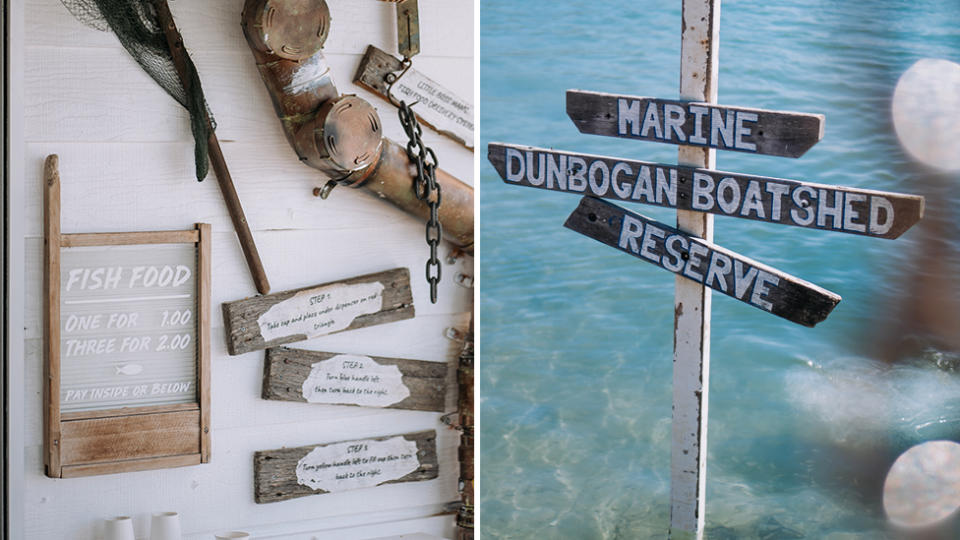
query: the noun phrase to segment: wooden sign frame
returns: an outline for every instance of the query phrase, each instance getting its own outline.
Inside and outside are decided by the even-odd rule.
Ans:
[[[193,465],[209,462],[210,456],[210,324],[211,226],[198,222],[193,230],[115,233],[62,234],[60,230],[60,191],[57,155],[51,155],[45,163],[44,233],[45,241],[44,266],[44,461],[46,475],[53,478],[65,478]],[[167,244],[195,244],[197,253],[196,292],[197,403],[127,407],[104,410],[61,412],[60,264],[61,247]]]

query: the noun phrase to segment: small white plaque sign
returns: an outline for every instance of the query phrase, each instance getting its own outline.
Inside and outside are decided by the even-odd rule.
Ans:
[[[396,102],[403,101],[411,105],[413,112],[437,131],[457,139],[468,148],[473,148],[474,132],[474,112],[472,104],[462,99],[416,70],[411,68],[406,71],[389,89],[390,98]]]
[[[331,444],[317,447],[300,459],[296,467],[297,483],[318,490],[333,492],[376,486],[385,482],[399,479],[417,470],[420,466],[417,454],[418,449],[415,441],[409,441],[400,435],[386,440],[365,440]]]

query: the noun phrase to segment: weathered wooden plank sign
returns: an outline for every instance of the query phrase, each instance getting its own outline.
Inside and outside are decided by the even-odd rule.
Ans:
[[[44,390],[46,475],[59,478],[197,464],[210,461],[209,367],[210,225],[196,224],[196,229],[177,231],[77,234],[60,234],[60,193],[57,155],[47,157],[45,176],[45,381]]]
[[[658,142],[795,158],[801,156],[823,138],[824,115],[724,106],[703,102],[693,102],[575,90],[567,90],[567,114],[582,133],[644,140]]]
[[[337,492],[372,487],[384,484],[430,480],[437,477],[439,472],[435,430],[430,430],[402,435],[256,452],[254,456],[254,496],[257,503],[276,502],[316,494]]]
[[[281,347],[266,350],[262,395],[263,399],[302,402],[443,412],[449,370],[447,363],[312,351]]]
[[[468,102],[412,67],[405,69],[400,60],[373,45],[369,45],[354,77],[354,82],[367,88],[393,103],[404,101],[413,104],[412,109],[421,122],[425,123],[439,133],[448,137],[470,149],[474,148],[474,109],[472,103]],[[396,78],[392,83],[388,82],[388,75]]]
[[[897,238],[922,218],[925,200],[922,196],[822,184],[816,183],[593,155],[503,143],[489,143],[488,158],[505,183],[624,201],[641,203],[788,225],[892,239]]]
[[[222,307],[229,354],[235,355],[343,331],[413,318],[414,310],[408,268],[398,268],[320,285],[224,303]]]
[[[584,197],[564,225],[568,228],[736,299],[796,323],[811,327],[825,319],[840,300],[840,296],[815,285],[681,231],[597,198]]]

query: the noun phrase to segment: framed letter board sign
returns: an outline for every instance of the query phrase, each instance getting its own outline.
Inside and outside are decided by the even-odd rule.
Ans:
[[[199,464],[209,461],[209,312],[211,227],[207,224],[196,224],[195,229],[176,231],[80,234],[60,234],[59,179],[56,156],[49,156],[45,168],[45,318],[44,453],[47,476],[61,478]]]

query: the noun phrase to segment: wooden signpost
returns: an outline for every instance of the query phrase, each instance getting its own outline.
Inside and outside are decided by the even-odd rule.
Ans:
[[[256,452],[254,456],[254,494],[256,503],[269,503],[317,494],[344,491],[394,483],[421,481],[437,478],[439,472],[435,430],[393,436]]]
[[[671,446],[671,505],[670,538],[702,539],[704,530],[711,303],[710,288],[796,323],[811,326],[823,321],[840,300],[839,295],[713,244],[713,214],[883,238],[896,238],[922,218],[925,200],[918,196],[715,171],[715,149],[798,158],[823,138],[823,115],[774,111],[717,105],[720,0],[683,0],[680,95],[674,100],[571,90],[567,92],[567,113],[582,133],[679,144],[677,166],[493,142],[488,146],[488,158],[505,183],[585,195],[564,226],[676,274],[674,308],[673,416]],[[595,197],[677,208],[677,228],[667,226]]]
[[[921,219],[924,211],[924,200],[921,196],[871,190],[657,163],[577,153],[503,143],[490,143],[487,156],[505,183],[629,202],[634,202],[801,227],[821,229],[891,239],[898,237]]]
[[[414,310],[408,268],[398,268],[325,284],[224,303],[222,307],[229,354],[236,355],[342,331],[413,318]]]
[[[674,312],[674,348],[672,390],[671,461],[671,512],[669,536],[703,538],[705,511],[707,440],[712,297],[708,288],[678,275],[675,279]],[[683,23],[681,37],[681,70],[679,96],[682,100],[715,103],[717,99],[720,0],[683,0],[681,21],[691,21],[690,25]],[[677,228],[709,242],[713,241],[713,215],[707,213],[677,210]],[[715,169],[715,150],[706,147],[681,146],[678,151],[678,164],[708,169]]]
[[[83,234],[60,234],[60,189],[56,155],[47,157],[45,176],[45,378],[44,393],[45,423],[44,454],[47,476],[61,478],[207,463],[210,455],[210,380],[209,371],[210,225],[197,224],[195,229],[175,231]]]
[[[267,349],[265,363],[262,395],[263,399],[314,403],[348,405],[443,412],[446,386],[449,372],[447,363],[321,352],[278,347]]]

